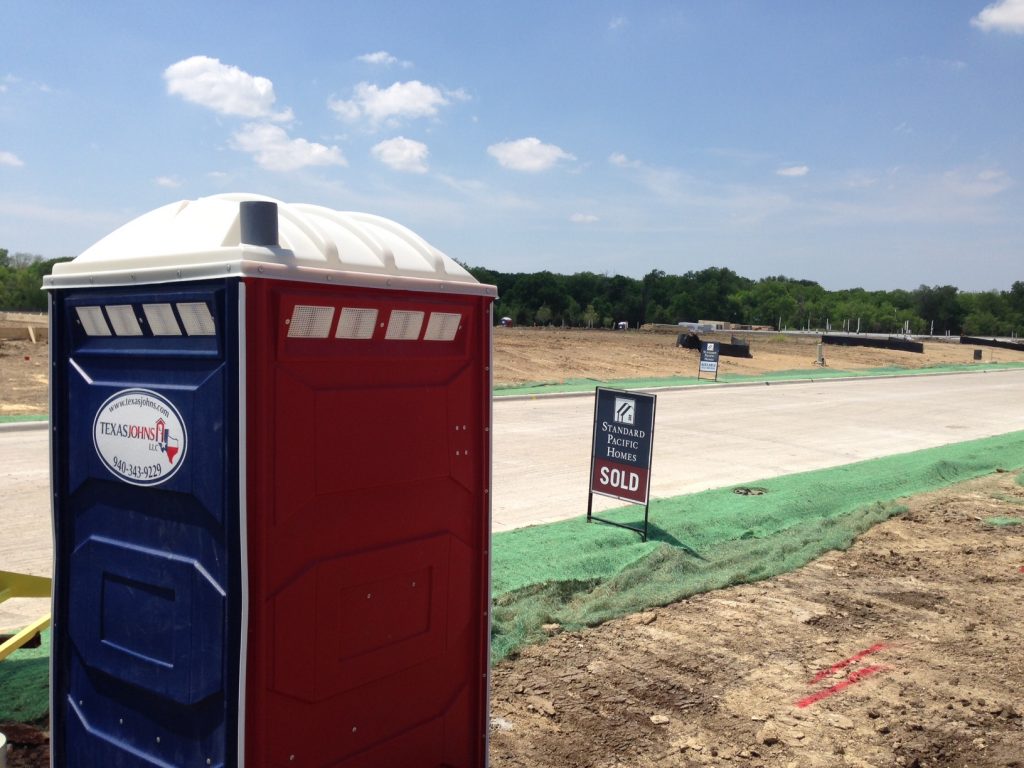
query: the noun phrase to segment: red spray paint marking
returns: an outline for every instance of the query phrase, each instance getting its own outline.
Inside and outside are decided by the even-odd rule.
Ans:
[[[815,677],[811,680],[809,684],[813,685],[854,663],[872,654],[879,652],[887,647],[884,643],[879,643],[859,652],[856,654],[833,665],[828,668],[817,673]]]
[[[1020,574],[1021,573],[1024,573],[1024,566],[1021,566],[1019,569]]]
[[[886,669],[883,665],[875,665],[852,671],[847,678],[839,683],[796,702],[797,708],[805,708],[837,693],[869,677]]]

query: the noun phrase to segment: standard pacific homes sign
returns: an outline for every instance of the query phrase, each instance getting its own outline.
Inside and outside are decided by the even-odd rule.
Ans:
[[[655,395],[598,388],[595,395],[595,412],[592,447],[592,457],[588,506],[588,521],[594,519],[640,532],[646,541],[647,529],[647,508],[649,495],[656,399]],[[594,517],[591,510],[594,493],[645,506],[644,529],[640,529]]]
[[[715,341],[713,342],[701,342],[700,347],[700,358],[698,374],[698,379],[702,373],[712,373],[716,381],[718,371],[720,352],[720,342]]]

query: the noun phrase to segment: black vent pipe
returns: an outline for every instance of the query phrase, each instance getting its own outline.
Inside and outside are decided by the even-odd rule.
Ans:
[[[276,202],[266,201],[243,201],[239,203],[240,225],[240,242],[244,244],[269,247],[279,247],[278,207]]]

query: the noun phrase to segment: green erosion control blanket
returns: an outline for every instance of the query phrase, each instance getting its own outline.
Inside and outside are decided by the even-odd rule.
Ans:
[[[37,648],[21,648],[0,663],[0,723],[7,722],[27,723],[36,721],[46,716],[48,709],[50,631],[46,630],[40,635],[42,644]]]
[[[723,383],[748,383],[819,380],[824,379],[947,374],[954,373],[973,373],[1024,368],[1024,363],[1003,363],[936,366],[917,369],[891,367],[857,370],[843,370],[827,368],[781,371],[766,374],[746,375],[719,373],[718,381],[705,377],[698,380],[695,373],[692,377],[684,376],[638,379],[621,379],[602,381],[591,379],[572,379],[561,382],[539,382],[521,385],[494,387],[495,396],[504,397],[593,391],[598,385],[623,389],[645,389],[705,385],[712,386]]]
[[[492,567],[492,659],[496,661],[545,636],[541,625],[555,623],[570,630],[729,585],[760,580],[801,566],[831,549],[846,549],[862,531],[905,510],[895,500],[983,475],[1000,468],[1015,469],[1024,466],[1024,431],[1006,435],[756,482],[764,495],[739,495],[726,488],[652,502],[650,540],[643,544],[635,533],[598,523],[586,524],[585,517],[495,534]],[[642,526],[643,507],[636,506],[602,514],[610,519]]]
[[[48,417],[44,414],[40,414],[38,415],[10,415],[0,416],[0,424],[29,422],[42,421],[46,421]]]

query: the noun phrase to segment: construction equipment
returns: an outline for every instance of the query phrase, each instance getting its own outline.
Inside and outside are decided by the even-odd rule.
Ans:
[[[51,579],[49,578],[4,571],[0,571],[0,603],[10,598],[49,598],[51,594]],[[38,634],[50,626],[52,614],[47,614],[0,643],[0,661],[35,638]]]

